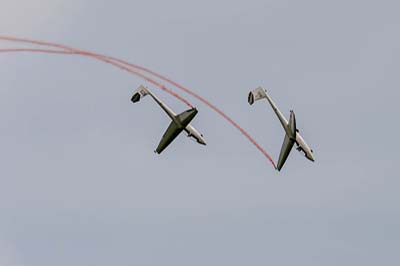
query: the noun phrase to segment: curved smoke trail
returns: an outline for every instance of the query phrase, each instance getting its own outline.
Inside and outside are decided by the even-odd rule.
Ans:
[[[154,85],[173,96],[187,105],[191,108],[194,106],[187,100],[178,94],[168,88],[162,84],[150,78],[143,74],[133,70],[128,67],[124,66],[123,64],[114,62],[114,60],[105,56],[99,55],[97,54],[71,48],[71,49],[62,48],[67,51],[61,51],[45,49],[16,48],[10,49],[0,49],[1,52],[37,52],[41,53],[62,54],[71,54],[80,55],[84,56],[91,57],[104,62],[126,71],[145,80]],[[14,38],[4,37],[0,36],[0,40],[4,40],[22,42],[43,45],[47,45],[41,42],[32,41],[30,40],[22,41],[17,38],[13,39]],[[57,45],[50,45],[55,47],[59,45]],[[62,47],[58,47],[56,48],[60,48]]]
[[[63,49],[64,51],[47,50],[49,53],[70,54],[77,54],[92,57],[120,68],[133,74],[141,77],[155,85],[161,89],[171,94],[191,106],[187,101],[161,84],[141,74],[121,65],[121,64],[144,71],[154,76],[171,84],[198,99],[220,115],[241,132],[272,164],[276,168],[275,164],[272,158],[250,135],[234,121],[217,107],[196,93],[173,81],[149,69],[136,65],[130,63],[126,61],[108,56],[72,48],[64,45],[40,41],[12,37],[0,36],[0,40],[27,43]],[[11,52],[12,49],[1,49],[5,52]],[[45,49],[37,49],[37,52],[44,52]],[[24,49],[32,51],[36,49]]]

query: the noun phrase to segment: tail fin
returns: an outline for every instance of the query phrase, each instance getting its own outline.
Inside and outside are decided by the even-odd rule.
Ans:
[[[249,92],[248,99],[249,104],[251,105],[256,101],[265,98],[267,98],[265,90],[261,87],[258,87],[258,88],[254,90]]]
[[[139,100],[144,97],[150,93],[148,92],[147,88],[142,85],[140,85],[136,91],[134,93],[131,99],[131,100],[133,103],[141,101]]]

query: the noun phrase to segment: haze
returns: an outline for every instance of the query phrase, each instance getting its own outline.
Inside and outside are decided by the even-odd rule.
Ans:
[[[208,146],[197,145],[182,135],[159,156],[153,152],[170,120],[149,98],[135,105],[130,102],[133,91],[144,81],[96,60],[77,56],[32,54],[0,54],[0,265],[12,266],[165,265],[400,265],[398,250],[400,243],[399,143],[397,139],[400,55],[400,22],[398,1],[184,1],[69,1],[63,0],[19,1],[3,0],[0,12],[0,34],[57,42],[92,51],[111,55],[150,68],[192,89],[218,106],[248,131],[276,160],[284,137],[282,128],[268,104],[260,102],[251,107],[247,104],[247,92],[259,86],[265,87],[285,116],[291,108],[296,112],[297,126],[315,153],[316,163],[311,163],[293,149],[282,172],[275,171],[261,153],[234,128],[205,105],[182,93],[200,111],[192,123],[205,136]],[[155,88],[151,88],[177,112],[183,111],[187,106]],[[1,41],[1,48],[19,46]]]

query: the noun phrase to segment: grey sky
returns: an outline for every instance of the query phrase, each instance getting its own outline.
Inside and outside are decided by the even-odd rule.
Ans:
[[[78,1],[19,1],[3,0],[0,12],[0,34],[52,41],[111,55],[151,68],[192,89],[217,105],[253,135],[273,157],[277,158],[283,139],[283,130],[267,103],[258,103],[251,107],[247,103],[247,92],[261,85],[267,88],[280,109],[287,115],[294,108],[299,129],[315,152],[316,162],[312,164],[294,150],[281,173],[276,172],[265,158],[235,129],[206,106],[183,93],[200,111],[193,123],[204,135],[208,143],[205,148],[181,136],[160,157],[152,153],[169,122],[167,116],[148,99],[135,106],[129,102],[132,92],[143,81],[111,66],[84,57],[58,55],[0,54],[0,177],[0,266],[95,265],[399,265],[398,249],[400,245],[399,144],[396,138],[398,113],[400,54],[400,21],[397,1],[195,1]],[[184,110],[186,106],[153,88],[176,111]],[[11,47],[11,43],[1,43],[0,47]]]

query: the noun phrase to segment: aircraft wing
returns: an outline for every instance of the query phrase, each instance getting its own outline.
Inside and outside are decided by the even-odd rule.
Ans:
[[[292,148],[295,142],[295,141],[285,134],[285,136],[283,144],[281,148],[281,149],[277,166],[277,170],[280,171],[289,155]]]
[[[161,140],[155,152],[159,154],[179,135],[182,131],[183,129],[179,127],[180,126],[173,121],[172,121],[166,131],[163,135]]]
[[[180,134],[196,115],[198,111],[194,108],[193,108],[173,117],[172,121],[163,136],[155,152],[159,154]]]
[[[293,111],[291,111],[290,115],[290,119],[288,124],[286,128],[286,132],[283,144],[281,148],[281,149],[277,166],[277,170],[280,171],[289,155],[291,150],[293,146],[296,141],[296,122],[295,115]]]

